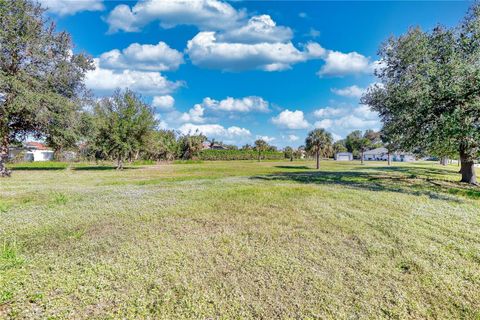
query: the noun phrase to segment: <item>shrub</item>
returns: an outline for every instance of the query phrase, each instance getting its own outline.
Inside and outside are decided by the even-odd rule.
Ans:
[[[209,149],[200,151],[198,158],[202,160],[258,160],[258,152],[253,150],[216,150]],[[262,155],[262,160],[280,160],[284,159],[284,152],[268,151],[263,151],[261,157]]]

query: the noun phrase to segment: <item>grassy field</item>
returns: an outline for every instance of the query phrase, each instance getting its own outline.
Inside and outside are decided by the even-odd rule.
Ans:
[[[456,166],[443,167],[433,163],[397,164],[388,168],[385,163],[341,163],[325,160],[320,171],[313,170],[312,162],[210,162],[153,166],[134,166],[119,173],[108,166],[52,164],[42,165],[17,165],[12,178],[0,180],[0,318],[41,319],[83,319],[144,318],[167,319],[297,318],[308,319],[437,318],[480,319],[480,189],[459,184]]]

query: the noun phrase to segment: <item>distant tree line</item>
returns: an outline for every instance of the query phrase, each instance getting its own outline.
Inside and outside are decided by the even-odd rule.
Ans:
[[[164,160],[199,158],[208,138],[199,132],[182,133],[159,129],[153,110],[140,96],[130,90],[116,91],[112,96],[95,101],[84,85],[85,74],[94,68],[93,58],[83,53],[74,53],[70,35],[66,32],[56,32],[54,24],[47,18],[41,5],[32,0],[0,0],[0,176],[10,176],[10,171],[4,166],[9,156],[9,148],[30,137],[44,140],[55,152],[58,158],[65,150],[77,150],[81,156],[90,159],[115,161],[120,170],[125,162],[137,159]],[[455,27],[436,26],[430,33],[416,27],[397,37],[393,36],[383,43],[378,53],[380,57],[376,75],[379,81],[366,92],[361,101],[379,114],[383,125],[381,131],[354,131],[344,139],[334,142],[331,134],[320,128],[310,132],[305,141],[305,146],[297,149],[287,147],[281,152],[261,139],[239,149],[235,146],[225,144],[225,151],[239,150],[261,161],[276,152],[291,160],[313,155],[319,168],[321,159],[346,150],[363,160],[364,151],[383,145],[389,152],[406,151],[423,155],[427,154],[441,158],[460,157],[462,182],[477,184],[475,162],[480,155],[480,3],[474,2],[464,19]],[[205,152],[210,157],[230,157],[217,155]],[[213,144],[222,142],[209,141]]]
[[[228,150],[221,150],[207,149],[199,152],[198,159],[203,160],[258,160],[259,156],[257,150],[241,150],[243,149],[235,150],[234,149]],[[266,151],[261,154],[263,160],[282,160],[286,158],[284,152],[278,151]]]

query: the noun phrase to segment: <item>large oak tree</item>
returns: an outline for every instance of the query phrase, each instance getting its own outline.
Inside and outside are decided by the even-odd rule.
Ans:
[[[418,28],[412,28],[399,37],[392,37],[385,42],[379,51],[382,67],[376,72],[381,82],[366,93],[362,100],[380,114],[383,124],[383,134],[392,137],[398,147],[406,151],[420,151],[438,156],[459,155],[461,160],[461,182],[477,184],[474,161],[479,155],[480,131],[480,6],[477,2],[470,9],[466,17],[457,27],[449,28],[438,26],[428,33]]]
[[[83,82],[86,71],[93,68],[92,59],[82,54],[72,54],[72,42],[68,32],[55,32],[55,25],[44,18],[44,9],[34,1],[26,0],[0,0],[0,176],[7,176],[11,174],[5,167],[5,163],[8,158],[9,146],[30,136],[38,138],[45,138],[56,147],[72,143],[72,133],[71,126],[76,118],[73,114],[79,110],[79,95],[85,91]]]
[[[94,111],[95,130],[94,145],[104,156],[117,161],[117,169],[123,169],[124,161],[129,158],[131,159],[141,151],[147,149],[149,138],[156,125],[153,109],[148,105],[144,103],[140,97],[132,91],[128,89],[124,91],[117,90],[112,97],[105,97],[96,104]]]

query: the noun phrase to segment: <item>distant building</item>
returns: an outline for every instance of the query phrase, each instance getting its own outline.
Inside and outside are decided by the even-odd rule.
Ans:
[[[398,152],[392,154],[392,161],[407,162],[412,162],[416,161],[416,157],[412,154],[408,153]]]
[[[296,152],[298,153],[298,157],[301,159],[305,159],[307,156],[307,152],[306,152],[304,147],[302,146],[298,147],[298,148]]]
[[[9,149],[9,158],[12,159],[16,158],[19,154],[23,154],[23,161],[49,161],[53,160],[54,152],[47,147],[43,143],[37,142],[26,142],[23,147],[13,147]]]
[[[340,152],[334,155],[336,156],[334,157],[336,161],[352,161],[353,159],[353,154],[349,152]]]
[[[217,150],[226,150],[228,149],[224,146],[222,145],[214,144],[210,146],[210,149]]]
[[[366,151],[365,151],[363,156],[365,161],[387,161],[388,159],[388,151],[385,147],[382,147],[374,149]],[[399,152],[394,152],[390,154],[390,156],[392,161],[401,162],[411,162],[416,161],[416,157],[412,154],[411,153]]]
[[[364,160],[371,161],[387,161],[388,159],[388,151],[386,148],[382,147],[378,148],[370,150],[364,152],[363,156]]]
[[[227,150],[229,149],[224,146],[219,144],[213,143],[213,144],[207,141],[203,143],[203,149],[221,150]]]

